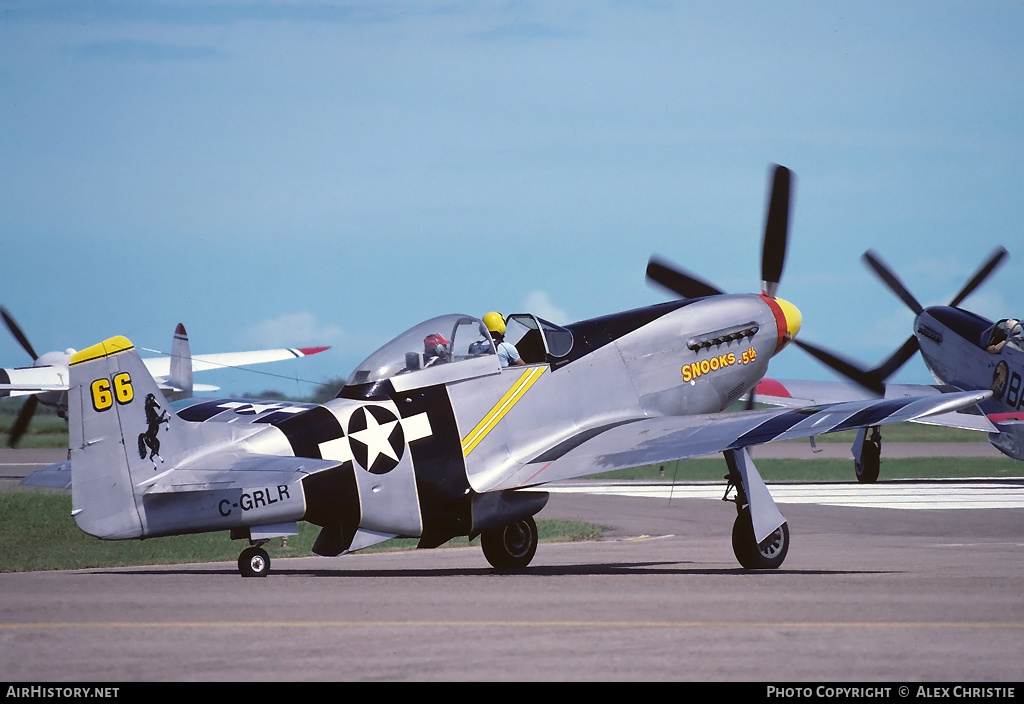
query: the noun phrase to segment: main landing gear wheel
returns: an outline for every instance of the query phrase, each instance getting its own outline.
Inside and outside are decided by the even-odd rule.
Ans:
[[[880,460],[881,444],[880,440],[865,438],[861,448],[861,462],[855,462],[856,477],[859,483],[871,484],[877,481],[880,471]]]
[[[481,533],[481,544],[485,558],[496,569],[523,569],[530,563],[536,552],[538,541],[538,533],[536,523],[533,517],[528,517],[494,530]]]
[[[776,569],[784,562],[790,543],[788,524],[784,523],[763,541],[759,545],[755,540],[749,508],[743,508],[739,512],[733,526],[732,539],[734,553],[741,566],[747,569]]]
[[[250,547],[242,551],[238,559],[238,566],[240,574],[244,577],[264,577],[268,574],[270,567],[270,559],[267,552],[259,547]]]

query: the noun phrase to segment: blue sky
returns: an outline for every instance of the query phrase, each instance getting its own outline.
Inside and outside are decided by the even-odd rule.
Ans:
[[[269,389],[305,394],[326,377],[343,376],[379,345],[423,319],[444,313],[533,312],[563,323],[666,300],[643,276],[647,258],[656,252],[732,292],[756,291],[769,164],[783,163],[796,173],[789,255],[779,294],[803,311],[803,338],[873,364],[909,336],[912,316],[859,262],[864,249],[876,248],[925,305],[946,303],[994,247],[1007,246],[1011,259],[965,306],[990,318],[1024,314],[1024,42],[1024,2],[387,2],[63,2],[0,0],[0,300],[17,318],[38,351],[86,346],[118,333],[144,347],[168,349],[175,324],[187,325],[194,353],[329,343],[334,349],[314,358],[198,377],[235,394]],[[782,378],[832,378],[827,370],[794,348],[773,359],[769,374]],[[28,358],[14,340],[0,334],[0,363],[21,366]],[[896,380],[928,382],[924,365],[915,358]]]

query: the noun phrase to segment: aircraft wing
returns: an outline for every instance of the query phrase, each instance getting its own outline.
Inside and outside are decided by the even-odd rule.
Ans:
[[[0,397],[26,395],[51,391],[68,391],[68,368],[57,365],[41,365],[28,367],[0,369]],[[313,355],[328,350],[328,345],[315,347],[289,348],[208,354],[192,356],[192,372],[243,366],[284,360]],[[170,374],[170,356],[162,356],[143,360],[147,368],[157,381],[162,391],[178,390],[166,381]],[[219,387],[194,383],[192,390],[196,392],[206,392],[217,391]]]
[[[642,465],[701,456],[773,441],[800,438],[855,428],[913,420],[974,405],[990,397],[992,392],[987,390],[895,399],[875,399],[788,409],[770,409],[690,416],[673,416],[650,418],[610,425],[596,434],[590,432],[563,442],[525,464],[487,489],[492,490],[517,488]]]
[[[872,393],[855,384],[835,381],[779,380],[765,378],[755,389],[755,401],[768,405],[797,408],[813,405],[878,399]],[[988,432],[999,432],[990,420],[975,405],[964,409],[912,419],[916,423]],[[945,385],[902,384],[886,384],[884,400],[938,395],[945,393],[962,391],[956,387]]]
[[[288,456],[262,455],[234,449],[226,449],[205,454],[181,464],[175,469],[155,475],[139,486],[147,493],[170,493],[205,490],[234,489],[282,483],[286,484],[304,475],[311,474],[338,466],[338,462],[334,461]],[[66,460],[37,469],[22,479],[21,485],[61,489],[71,489],[71,462]],[[255,418],[257,414],[250,414],[248,418]]]
[[[327,345],[312,347],[217,353],[192,356],[192,368],[194,372],[231,367],[236,367],[284,360],[314,355],[330,349]],[[165,377],[170,374],[170,356],[162,356],[142,360],[154,378]]]
[[[0,369],[0,396],[16,396],[51,391],[63,391],[68,389],[68,369],[57,366],[42,365],[29,367]]]

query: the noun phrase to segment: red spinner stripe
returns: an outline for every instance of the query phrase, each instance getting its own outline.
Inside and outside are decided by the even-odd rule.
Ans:
[[[776,301],[772,298],[764,294],[760,294],[773,313],[777,324],[778,336],[778,341],[775,353],[777,354],[781,350],[784,345],[788,328],[786,319],[783,311]]]

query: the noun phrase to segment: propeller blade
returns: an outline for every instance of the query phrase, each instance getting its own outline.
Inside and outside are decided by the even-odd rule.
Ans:
[[[795,338],[790,338],[790,342],[796,345],[838,373],[870,391],[880,396],[884,395],[884,384],[881,378],[870,372],[866,371],[826,350]]]
[[[38,398],[34,395],[30,395],[23,405],[15,422],[10,431],[8,441],[9,447],[14,447],[24,434],[36,411],[38,404]]]
[[[905,341],[903,345],[884,362],[877,367],[867,372],[883,380],[887,380],[915,354],[919,348],[918,337],[912,336]]]
[[[703,297],[725,293],[708,282],[686,272],[678,269],[667,261],[652,257],[649,261],[646,272],[647,278],[675,293],[685,299]]]
[[[4,307],[0,307],[0,313],[10,332],[32,358],[34,362],[38,357],[31,344],[7,309]]]
[[[950,307],[957,307],[971,293],[992,273],[1000,266],[1008,254],[1005,248],[1000,246],[993,251],[986,263],[982,265],[971,280],[964,287],[956,297],[949,303]]]
[[[762,247],[762,262],[761,269],[763,294],[774,298],[781,278],[785,262],[788,233],[790,202],[791,171],[787,168],[776,164],[774,173]]]
[[[902,282],[881,259],[874,250],[868,250],[862,255],[862,259],[901,300],[918,315],[923,312],[923,307],[909,291]]]

